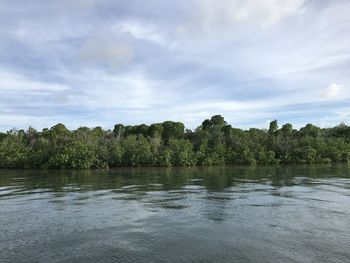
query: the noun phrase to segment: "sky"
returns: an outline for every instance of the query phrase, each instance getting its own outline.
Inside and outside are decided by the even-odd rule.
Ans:
[[[33,127],[39,129],[61,123],[72,129],[82,126],[112,128],[116,123],[135,124],[161,122],[167,120],[181,121],[191,130],[200,125],[203,120],[219,113],[234,127],[246,129],[251,127],[266,128],[271,120],[277,119],[280,124],[291,123],[297,128],[311,122],[325,128],[350,120],[350,0],[153,0],[0,0],[0,130]]]

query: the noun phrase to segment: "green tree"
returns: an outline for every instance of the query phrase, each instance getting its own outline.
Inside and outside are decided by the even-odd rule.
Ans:
[[[278,124],[277,120],[272,120],[274,121],[271,121],[269,125],[269,130],[267,131],[271,134],[274,134],[278,129]]]

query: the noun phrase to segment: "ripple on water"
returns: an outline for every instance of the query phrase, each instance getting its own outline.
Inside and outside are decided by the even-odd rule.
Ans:
[[[347,262],[350,257],[350,234],[349,225],[350,181],[346,167],[334,168],[336,177],[331,175],[330,170],[300,168],[241,168],[227,167],[218,169],[215,177],[216,168],[204,169],[181,169],[165,170],[153,168],[112,170],[88,175],[78,172],[30,172],[27,177],[26,172],[6,171],[6,176],[0,176],[0,262],[149,262]]]

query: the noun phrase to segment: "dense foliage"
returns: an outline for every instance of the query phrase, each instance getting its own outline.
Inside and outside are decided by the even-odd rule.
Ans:
[[[312,163],[349,162],[350,156],[350,126],[341,124],[333,128],[321,128],[309,124],[299,130],[294,130],[291,124],[286,124],[279,128],[276,120],[271,122],[268,130],[253,128],[249,130],[234,128],[227,124],[223,117],[218,115],[206,120],[195,131],[185,130],[184,123],[167,121],[150,125],[125,126],[121,124],[115,125],[114,130],[104,130],[99,127],[93,128],[82,127],[72,131],[68,130],[63,124],[58,124],[48,129],[44,129],[40,132],[30,127],[27,131],[21,130],[12,130],[5,133],[0,133],[0,168],[39,168],[43,169],[86,168],[102,168],[122,166],[184,166],[207,165],[244,164]]]

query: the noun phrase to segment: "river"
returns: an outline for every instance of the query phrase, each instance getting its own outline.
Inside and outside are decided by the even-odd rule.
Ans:
[[[121,168],[104,171],[91,170],[83,171],[52,171],[0,170],[0,262],[184,262],[350,262],[350,165],[306,165],[301,166],[248,167],[176,168]]]

